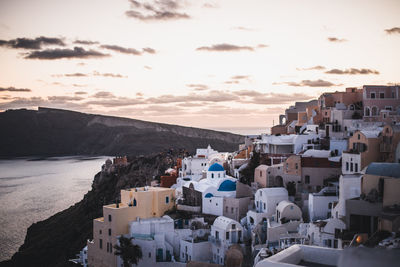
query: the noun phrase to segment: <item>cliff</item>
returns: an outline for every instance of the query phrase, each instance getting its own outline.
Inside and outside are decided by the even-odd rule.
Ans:
[[[37,110],[10,110],[0,113],[0,157],[43,156],[90,155],[145,155],[171,148],[184,148],[190,152],[199,147],[205,147],[209,144],[218,151],[234,151],[244,140],[242,136],[224,132],[142,121],[133,119],[90,114],[57,109],[41,108]]]
[[[172,166],[176,159],[177,155],[169,153],[158,153],[160,154],[143,157],[136,157],[126,166],[118,167],[111,173],[100,172],[95,177],[93,182],[91,191],[86,194],[82,200],[64,211],[60,212],[45,220],[31,225],[28,229],[24,244],[20,247],[18,252],[14,255],[10,261],[1,262],[0,266],[77,266],[67,261],[77,256],[75,256],[86,244],[86,240],[92,238],[92,227],[94,218],[102,217],[102,206],[111,203],[115,203],[115,199],[119,197],[121,189],[129,187],[142,186],[149,182],[152,177],[163,174],[166,169]]]

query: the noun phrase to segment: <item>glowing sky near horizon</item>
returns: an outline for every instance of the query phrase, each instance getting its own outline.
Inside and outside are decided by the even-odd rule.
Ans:
[[[302,1],[273,0],[250,0],[188,1],[158,0],[154,1],[104,0],[0,0],[0,110],[44,106],[190,126],[209,128],[222,127],[267,127],[278,121],[278,115],[296,101],[304,101],[318,97],[322,92],[343,90],[347,87],[360,87],[366,84],[390,84],[400,82],[400,69],[397,64],[400,60],[400,0],[368,1],[359,0],[347,1],[306,0]]]

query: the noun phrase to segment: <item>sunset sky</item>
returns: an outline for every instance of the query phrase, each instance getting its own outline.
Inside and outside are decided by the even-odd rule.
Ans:
[[[297,101],[310,100],[327,91],[341,91],[348,87],[360,87],[366,84],[391,84],[400,82],[400,0],[340,0],[334,1],[314,0],[246,0],[192,1],[158,0],[154,1],[114,0],[0,0],[0,110],[43,106],[206,128],[233,127],[269,127],[287,107]]]

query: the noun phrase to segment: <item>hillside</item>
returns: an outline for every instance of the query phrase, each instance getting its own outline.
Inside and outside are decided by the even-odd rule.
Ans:
[[[149,122],[132,119],[83,113],[58,109],[40,108],[36,110],[10,110],[0,113],[0,157],[43,156],[90,155],[145,155],[171,148],[184,148],[192,153],[197,147],[205,147],[209,144],[218,151],[232,151],[237,149],[239,143],[243,142],[243,137],[235,134],[195,128]]]

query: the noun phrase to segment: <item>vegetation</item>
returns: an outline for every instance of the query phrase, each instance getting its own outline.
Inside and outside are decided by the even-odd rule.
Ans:
[[[136,245],[131,242],[133,238],[133,237],[128,238],[123,236],[122,235],[119,239],[119,246],[118,244],[114,245],[115,250],[116,250],[114,254],[121,257],[124,265],[124,267],[130,267],[131,264],[137,265],[139,260],[142,258],[142,251],[140,247],[141,246]]]
[[[257,168],[260,164],[260,153],[254,152],[246,168],[244,168],[241,172],[240,182],[244,183],[245,184],[251,185],[251,181],[252,183],[254,180],[254,174],[255,168]]]

